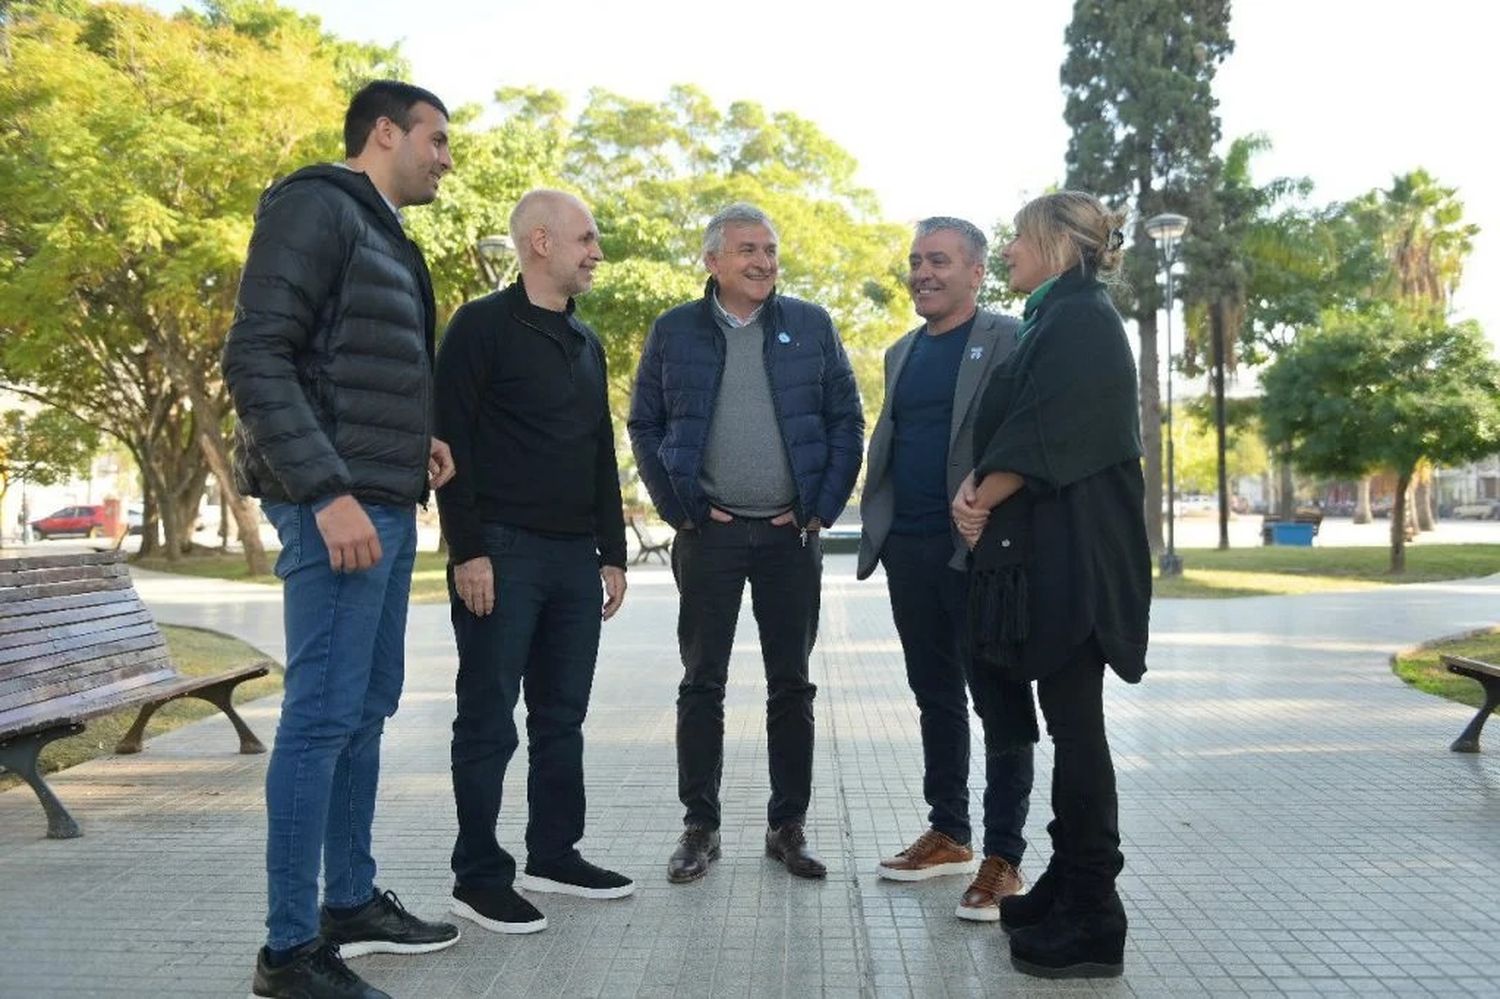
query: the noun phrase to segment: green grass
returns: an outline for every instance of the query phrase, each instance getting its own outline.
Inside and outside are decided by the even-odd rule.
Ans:
[[[185,675],[208,675],[266,658],[263,654],[241,641],[219,633],[201,629],[173,626],[161,626],[175,666]],[[138,709],[131,708],[89,720],[83,733],[49,744],[43,751],[41,761],[44,772],[54,772],[113,752],[113,748],[134,721]],[[202,700],[184,698],[165,705],[154,714],[146,729],[147,740],[218,711]],[[240,703],[279,692],[282,688],[282,673],[279,667],[266,676],[242,683],[236,690],[235,703]],[[0,773],[0,790],[22,783],[21,779],[10,773]],[[236,738],[228,721],[223,720],[225,746],[233,745]],[[272,732],[257,732],[268,745]]]
[[[1457,655],[1500,665],[1500,627],[1485,633],[1430,643],[1393,657],[1393,670],[1400,679],[1422,691],[1475,707],[1483,703],[1482,689],[1476,680],[1450,673],[1439,661],[1439,654]]]
[[[1184,572],[1181,578],[1155,580],[1154,593],[1156,597],[1213,598],[1265,595],[1288,595],[1341,590],[1373,589],[1382,586],[1484,576],[1500,571],[1500,545],[1412,545],[1406,549],[1407,569],[1399,577],[1389,574],[1389,550],[1383,547],[1302,547],[1262,546],[1221,551],[1214,549],[1182,549]]]

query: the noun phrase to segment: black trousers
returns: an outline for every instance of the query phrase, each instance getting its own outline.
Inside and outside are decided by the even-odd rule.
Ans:
[[[1037,683],[1038,700],[1055,750],[1051,794],[1054,817],[1049,826],[1054,852],[1052,865],[1061,880],[1068,898],[1085,907],[1099,903],[1111,894],[1123,863],[1120,842],[1115,774],[1105,731],[1102,692],[1106,666],[1095,642],[1091,640],[1059,669]]]
[[[881,552],[895,624],[901,641],[909,686],[917,700],[924,759],[923,790],[931,827],[961,843],[969,843],[972,835],[969,808],[970,728],[966,680],[975,687],[974,705],[982,720],[985,713],[984,677],[974,677],[966,650],[968,575],[947,566],[953,550],[949,532],[928,536],[889,535]],[[999,856],[1018,866],[1025,852],[1024,830],[1033,782],[1033,752],[1029,745],[1019,750],[986,753],[983,851],[986,856]]]
[[[685,808],[685,822],[717,829],[721,820],[719,793],[723,763],[724,699],[730,657],[744,588],[749,583],[767,682],[767,731],[771,793],[767,817],[772,827],[804,819],[810,799],[814,740],[814,685],[809,680],[809,657],[815,641],[819,614],[822,559],[820,540],[812,533],[804,537],[793,524],[775,528],[766,520],[737,519],[727,524],[708,520],[693,530],[678,532],[672,548],[672,565],[680,597],[678,640],[684,671],[677,699],[677,748],[680,798]]]
[[[448,575],[452,618],[459,659],[456,681],[457,713],[453,726],[451,761],[458,830],[451,863],[458,884],[468,887],[508,887],[514,879],[515,859],[497,842],[496,829],[506,768],[520,741],[513,717],[518,700],[524,695],[529,756],[527,846],[528,864],[544,866],[577,855],[576,845],[584,833],[586,803],[583,766],[584,738],[582,728],[588,710],[600,636],[602,596],[594,538],[556,539],[505,525],[485,525],[484,548],[494,565],[495,607],[486,618],[472,615],[454,591],[451,567]]]

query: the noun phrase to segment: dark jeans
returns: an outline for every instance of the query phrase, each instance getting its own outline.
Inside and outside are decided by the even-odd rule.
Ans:
[[[805,540],[794,525],[775,527],[764,520],[737,519],[727,525],[710,520],[691,530],[678,532],[672,548],[672,565],[680,597],[678,636],[684,671],[677,702],[677,746],[680,798],[685,807],[685,822],[718,829],[721,818],[719,795],[723,759],[724,699],[728,668],[744,586],[749,581],[767,681],[767,730],[771,793],[767,818],[772,827],[804,819],[810,799],[814,740],[814,684],[809,682],[809,657],[815,641],[819,613],[822,558],[820,540],[812,533]]]
[[[496,841],[496,828],[506,767],[519,742],[513,712],[524,688],[529,757],[527,847],[529,864],[542,865],[574,855],[584,831],[585,805],[582,727],[588,708],[599,643],[602,601],[598,558],[593,537],[555,539],[505,525],[485,525],[484,547],[494,566],[496,601],[490,616],[473,616],[456,594],[449,569],[451,613],[458,651],[457,708],[451,751],[452,774],[459,830],[451,861],[457,882],[467,887],[508,887],[515,877],[515,861]]]
[[[967,634],[967,574],[948,567],[953,545],[948,531],[926,537],[888,535],[881,552],[895,624],[902,643],[908,682],[918,704],[924,760],[923,796],[930,806],[929,821],[933,828],[963,844],[971,840],[968,787],[970,735],[966,678],[970,670],[964,646]],[[1029,746],[1021,750],[986,754],[986,783],[984,795],[984,853],[1019,864],[1025,852],[1024,832],[1033,780],[1033,753]],[[983,714],[981,697],[976,693],[976,708]]]
[[[1115,775],[1104,726],[1102,691],[1105,664],[1095,642],[1091,640],[1062,667],[1037,683],[1038,700],[1055,749],[1052,788],[1053,821],[1049,825],[1054,854],[1052,864],[1071,898],[1085,906],[1107,899],[1123,866],[1119,830]]]

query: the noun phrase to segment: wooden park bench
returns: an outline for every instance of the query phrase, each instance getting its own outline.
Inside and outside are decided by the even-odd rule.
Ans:
[[[86,720],[125,708],[139,707],[136,721],[114,749],[118,753],[139,753],[146,723],[165,702],[188,696],[208,701],[226,714],[239,735],[241,753],[260,753],[266,750],[233,708],[231,697],[237,684],[267,674],[271,664],[267,659],[212,676],[190,677],[180,674],[170,660],[162,633],[135,591],[122,553],[115,551],[0,560],[0,767],[21,777],[34,789],[47,816],[49,839],[81,836],[79,826],[46,784],[37,765],[41,751],[49,742],[82,732]]]
[[[1480,751],[1480,734],[1487,719],[1500,703],[1500,666],[1481,661],[1458,656],[1440,655],[1441,661],[1451,673],[1470,677],[1478,681],[1484,690],[1485,698],[1483,706],[1450,748],[1456,752],[1476,753]]]
[[[632,514],[628,517],[628,523],[637,541],[638,549],[631,564],[639,564],[647,561],[653,556],[659,558],[663,564],[668,564],[671,540],[654,540],[650,531],[639,516]]]

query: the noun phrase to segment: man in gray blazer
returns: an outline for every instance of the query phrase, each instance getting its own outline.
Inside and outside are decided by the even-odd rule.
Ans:
[[[1017,321],[976,308],[985,270],[987,241],[981,229],[962,219],[935,216],[918,223],[909,258],[908,288],[923,324],[890,346],[885,357],[885,400],[871,438],[861,510],[863,524],[857,574],[863,580],[881,563],[885,568],[893,615],[902,644],[909,684],[918,703],[924,758],[924,796],[930,807],[928,832],[877,868],[880,877],[903,882],[978,871],[956,910],[959,918],[987,922],[999,920],[999,898],[1019,891],[1024,827],[1032,781],[1031,749],[987,755],[982,864],[970,846],[969,795],[969,712],[965,684],[970,665],[965,651],[967,588],[966,549],[950,520],[950,502],[974,464],[973,417],[980,395],[992,372],[1015,347]],[[982,719],[986,700],[984,677],[968,677]]]

